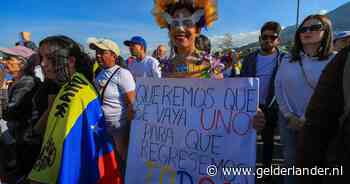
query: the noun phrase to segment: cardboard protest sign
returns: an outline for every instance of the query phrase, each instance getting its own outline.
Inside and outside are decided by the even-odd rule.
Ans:
[[[224,173],[223,168],[251,168],[254,172],[256,157],[256,134],[251,123],[253,117],[256,113],[258,101],[258,79],[248,78],[217,80],[195,79],[162,79],[138,78],[136,91],[137,97],[135,105],[136,112],[131,130],[125,183],[132,184],[136,183],[203,184],[209,183],[222,184],[251,184],[255,183],[253,175],[235,174]]]

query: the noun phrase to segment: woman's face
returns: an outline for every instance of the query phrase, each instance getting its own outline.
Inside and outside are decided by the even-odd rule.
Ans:
[[[53,80],[56,79],[57,74],[56,73],[54,65],[51,57],[50,56],[50,52],[49,45],[44,43],[42,46],[40,46],[39,50],[41,58],[41,65],[44,71],[45,75],[46,78],[49,79]]]
[[[194,46],[195,40],[197,36],[199,31],[195,24],[189,22],[185,22],[189,20],[183,20],[181,24],[179,26],[171,25],[170,26],[170,36],[171,40],[177,48],[187,48],[193,46]],[[172,17],[173,19],[186,18],[191,18],[191,14],[192,15],[190,11],[184,8],[175,11]]]
[[[11,56],[4,62],[5,64],[5,71],[13,75],[18,73],[18,72],[22,71],[23,64],[22,63],[17,57]]]
[[[325,27],[322,23],[322,22],[317,19],[309,19],[304,23],[300,29],[300,34],[299,34],[302,45],[317,44],[321,43],[322,40],[325,34]]]

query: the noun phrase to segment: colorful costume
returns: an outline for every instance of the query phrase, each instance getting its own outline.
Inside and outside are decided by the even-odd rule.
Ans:
[[[218,18],[217,13],[217,4],[215,0],[155,0],[155,5],[153,11],[156,21],[161,28],[179,27],[183,27],[191,25],[200,27],[206,27],[211,26],[214,21]],[[202,51],[196,50],[191,55],[185,58],[181,58],[177,56],[170,58],[168,61],[164,62],[163,73],[163,77],[176,78],[209,78],[214,76],[221,72],[220,65],[208,54]],[[173,18],[170,14],[172,8],[177,6],[182,5],[191,6],[195,10],[192,15],[187,17]],[[172,44],[173,49],[176,50]]]

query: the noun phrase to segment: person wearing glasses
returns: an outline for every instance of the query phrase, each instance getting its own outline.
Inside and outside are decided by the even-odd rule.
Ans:
[[[116,151],[118,152],[118,156],[121,160],[122,168],[124,170],[126,166],[126,158],[129,140],[130,126],[133,116],[133,104],[135,97],[135,90],[136,86],[135,81],[130,71],[121,67],[115,62],[120,54],[119,46],[113,41],[108,39],[96,39],[89,43],[90,48],[96,51],[96,60],[104,69],[96,76],[95,85],[100,93],[102,103],[102,107],[105,117],[106,130],[112,137],[116,147]]]
[[[34,148],[29,150],[24,139],[25,130],[29,128],[33,125],[31,121],[33,109],[32,104],[32,99],[35,92],[40,85],[40,80],[34,76],[34,72],[29,61],[30,58],[35,54],[33,50],[22,46],[16,46],[18,47],[0,49],[0,52],[5,54],[3,61],[5,66],[4,70],[13,76],[13,82],[8,90],[8,102],[6,107],[3,111],[2,117],[4,121],[0,124],[7,124],[8,130],[15,140],[10,141],[6,141],[8,145],[8,153],[14,154],[15,160],[11,160],[6,166],[11,170],[15,168],[17,172],[16,176],[21,177],[28,173],[33,165],[33,161],[35,158]],[[14,147],[15,153],[10,149]]]
[[[210,26],[217,18],[216,1],[172,1],[168,0],[164,1],[160,0],[156,0],[153,13],[159,26],[162,28],[167,28],[169,33],[170,43],[173,55],[165,65],[163,76],[170,78],[211,78],[214,74],[216,70],[211,68],[211,64],[214,63],[208,53],[196,47],[196,41],[199,37],[202,28]],[[216,73],[219,75],[220,72]]]
[[[296,164],[303,164],[302,158],[300,156],[303,152],[302,146],[303,136],[303,127],[305,120],[304,116],[307,106],[317,84],[322,71],[325,67],[335,55],[332,51],[333,37],[331,22],[329,18],[323,15],[311,15],[306,18],[298,28],[295,35],[294,46],[289,57],[284,57],[277,73],[275,84],[277,101],[279,105],[280,114],[279,116],[280,130],[282,143],[284,144],[284,156],[288,167],[291,167]],[[285,183],[297,183],[296,178],[292,176],[285,177]]]
[[[263,166],[267,168],[271,166],[274,143],[273,138],[274,134],[274,130],[276,126],[278,117],[278,109],[277,104],[274,97],[274,83],[275,75],[277,71],[279,61],[280,61],[284,54],[278,48],[280,41],[280,37],[281,27],[279,23],[273,21],[265,22],[260,31],[259,43],[261,48],[245,57],[242,63],[242,67],[240,77],[258,77],[260,81],[259,86],[259,106],[262,110],[266,118],[266,125],[261,132],[263,144],[263,154],[262,158]],[[269,177],[262,179],[266,181],[272,179]]]
[[[175,1],[171,0],[156,0],[154,6],[153,13],[158,24],[162,28],[168,28],[170,42],[175,55],[169,60],[164,73],[165,77],[172,78],[206,78],[215,77],[220,78],[221,72],[216,73],[213,66],[217,66],[217,62],[211,62],[209,56],[200,52],[196,46],[196,40],[199,35],[202,28],[210,26],[217,18],[217,10],[216,1],[212,0]],[[261,110],[258,108],[257,113],[253,118],[252,125],[257,130],[261,130],[265,125],[265,117]]]

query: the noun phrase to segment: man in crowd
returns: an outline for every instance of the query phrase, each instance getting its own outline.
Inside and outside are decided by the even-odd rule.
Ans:
[[[278,64],[282,55],[277,48],[280,42],[280,36],[281,28],[280,24],[276,22],[271,21],[264,24],[261,29],[260,34],[259,40],[260,44],[260,49],[250,54],[244,59],[240,76],[243,77],[257,77],[260,79],[259,92],[259,107],[263,110],[266,120],[266,126],[261,132],[263,144],[263,167],[269,168],[272,162],[272,159],[274,143],[273,136],[274,138],[274,131],[277,122],[278,108],[274,95],[274,81],[277,70]],[[268,182],[272,179],[267,176],[264,180]]]
[[[159,45],[154,51],[152,55],[152,57],[153,57],[159,61],[159,65],[161,69],[162,73],[163,73],[164,68],[168,60],[167,53],[167,47],[164,45]]]
[[[153,57],[156,58],[160,63],[163,60],[167,59],[167,55],[166,57],[167,51],[167,47],[164,45],[159,45],[155,51],[154,50]]]
[[[128,68],[134,77],[134,78],[139,77],[146,77],[161,78],[161,70],[159,66],[159,61],[151,56],[147,56],[146,54],[147,50],[147,46],[146,42],[142,37],[138,36],[134,36],[129,40],[124,41],[124,45],[128,46],[130,50],[131,56],[132,59],[128,59]]]
[[[128,147],[130,127],[133,114],[133,103],[135,96],[135,82],[130,72],[118,65],[115,61],[120,52],[117,44],[111,40],[103,39],[98,39],[90,43],[90,48],[96,51],[96,58],[103,68],[103,69],[97,76],[95,82],[97,88],[100,92],[102,102],[102,107],[105,117],[105,123],[107,131],[113,138],[118,152],[121,158],[122,164],[122,168],[125,169],[126,157]]]
[[[122,67],[123,68],[127,68],[127,66],[126,62],[122,56],[121,57],[119,48],[116,43],[111,40],[101,38],[101,39],[93,37],[89,37],[91,38],[88,38],[87,43],[89,46],[89,48],[95,51],[96,51],[97,48],[95,44],[92,43],[100,43],[102,44],[106,42],[107,43],[108,41],[108,45],[110,45],[112,44],[115,49],[111,51],[113,55],[115,64]],[[98,60],[98,58],[96,58],[96,62],[94,64],[93,68],[95,75],[96,76],[103,68],[101,61]]]

